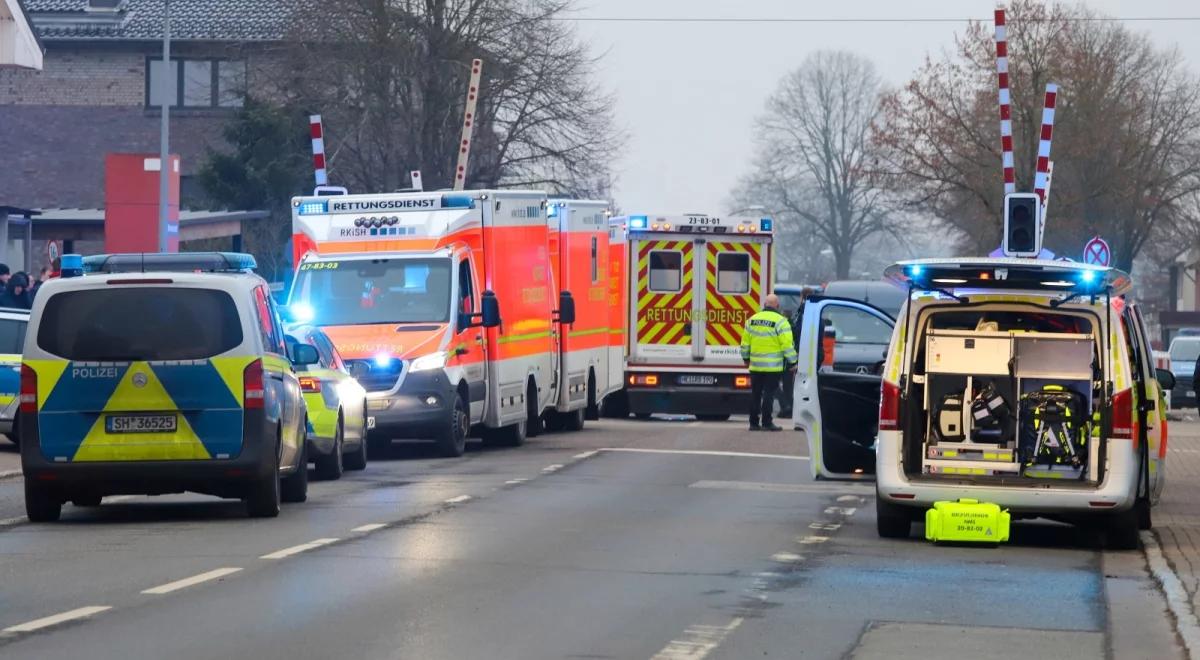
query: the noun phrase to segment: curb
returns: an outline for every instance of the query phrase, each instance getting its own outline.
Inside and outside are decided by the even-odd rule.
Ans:
[[[22,476],[22,470],[12,470],[10,471],[0,471],[0,481],[6,481],[4,480],[14,479]]]
[[[1181,581],[1167,561],[1156,537],[1152,532],[1144,531],[1140,533],[1145,555],[1152,575],[1159,583],[1166,598],[1168,607],[1175,620],[1175,626],[1189,658],[1197,658],[1200,651],[1200,623],[1192,609],[1186,592]]]

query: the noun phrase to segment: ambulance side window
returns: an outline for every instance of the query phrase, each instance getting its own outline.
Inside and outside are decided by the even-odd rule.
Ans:
[[[470,314],[474,313],[474,305],[473,301],[474,297],[472,272],[469,260],[464,258],[459,264],[458,280],[459,278],[459,310],[462,315]]]
[[[592,236],[590,245],[591,265],[591,282],[594,284],[599,282],[599,263],[598,240],[597,236]]]
[[[656,250],[649,253],[649,290],[653,292],[665,292],[674,293],[681,291],[682,269],[682,253],[677,251],[666,251]]]
[[[717,254],[717,288],[720,293],[741,294],[750,293],[750,254],[727,252]]]

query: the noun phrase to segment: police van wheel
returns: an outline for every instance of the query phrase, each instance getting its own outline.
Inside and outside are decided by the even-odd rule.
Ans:
[[[1136,507],[1126,511],[1112,515],[1107,522],[1106,537],[1108,548],[1118,550],[1137,550],[1140,544],[1139,523]]]
[[[882,538],[905,539],[910,537],[912,524],[912,515],[907,508],[887,501],[877,495],[876,500],[877,534]]]
[[[469,430],[469,418],[466,406],[461,395],[456,393],[452,413],[445,427],[436,439],[438,450],[443,457],[459,457],[465,452],[466,441]]]
[[[368,442],[366,436],[366,426],[364,421],[358,447],[356,450],[346,455],[344,459],[344,466],[347,470],[356,471],[363,470],[366,468],[368,460]]]
[[[342,453],[344,442],[344,425],[342,417],[339,415],[335,433],[334,446],[330,454],[323,456],[317,456],[314,460],[316,477],[323,480],[335,480],[340,479],[344,471]]]
[[[306,501],[308,486],[308,463],[306,442],[301,441],[300,454],[295,472],[282,479],[281,490],[281,498],[283,502],[298,503]]]
[[[278,454],[276,453],[269,475],[262,478],[252,485],[249,491],[243,499],[248,516],[258,518],[271,518],[279,516],[281,499]]]
[[[1151,505],[1148,498],[1138,498],[1135,504],[1134,509],[1137,517],[1138,527],[1139,530],[1148,530],[1152,529],[1153,525],[1151,509]]]
[[[25,484],[25,504],[28,519],[32,522],[55,522],[61,517],[62,500],[52,491],[40,485],[27,480]]]

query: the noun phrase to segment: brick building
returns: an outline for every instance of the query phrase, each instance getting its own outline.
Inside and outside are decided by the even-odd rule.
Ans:
[[[171,108],[171,151],[181,156],[182,207],[193,212],[207,211],[194,177],[208,150],[222,148],[222,127],[250,89],[261,87],[277,64],[296,0],[171,0],[172,61],[164,68],[161,58],[164,0],[24,0],[24,6],[45,51],[42,71],[0,69],[0,143],[3,147],[3,165],[0,169],[0,205],[35,210],[33,233],[35,241],[51,238],[52,219],[67,216],[88,221],[102,216],[105,155],[110,152],[158,152],[161,93],[162,76],[176,83],[168,98]],[[220,216],[211,210],[202,217],[211,220]],[[181,230],[187,239],[188,223],[184,220]]]

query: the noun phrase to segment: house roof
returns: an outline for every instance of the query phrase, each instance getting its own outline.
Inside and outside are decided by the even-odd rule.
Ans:
[[[26,7],[41,38],[48,41],[81,40],[148,41],[162,39],[165,0],[107,0],[101,3],[90,0],[25,0]],[[290,19],[303,3],[295,0],[174,0],[170,5],[173,40],[186,41],[280,41],[287,35]],[[112,5],[113,8],[92,8],[93,5]]]

